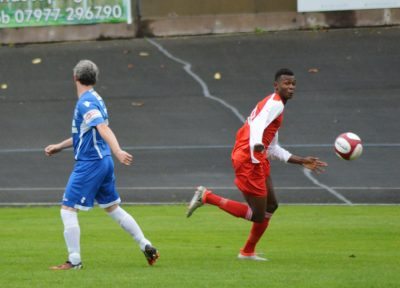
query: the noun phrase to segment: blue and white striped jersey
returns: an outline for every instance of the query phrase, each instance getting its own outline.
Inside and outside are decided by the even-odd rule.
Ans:
[[[74,115],[72,123],[72,132],[74,152],[76,160],[82,160],[84,161],[101,159],[105,156],[111,155],[109,145],[104,141],[95,127],[99,124],[104,123],[108,124],[108,117],[107,110],[103,101],[99,94],[94,89],[90,89],[82,94],[77,103],[74,111]]]

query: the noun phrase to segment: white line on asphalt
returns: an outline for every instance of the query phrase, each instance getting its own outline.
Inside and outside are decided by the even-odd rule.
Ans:
[[[193,186],[167,187],[163,186],[157,187],[141,187],[137,186],[135,187],[117,187],[118,190],[155,190],[153,191],[162,190],[171,190],[169,191],[178,190],[186,190],[191,193],[194,191],[191,191],[197,188]],[[64,190],[66,187],[0,187],[0,191],[57,191]],[[350,187],[342,186],[336,187],[329,187],[335,190],[390,190],[400,190],[400,187],[384,187],[378,186],[372,187],[348,186]],[[316,186],[283,186],[279,187],[275,187],[276,190],[326,190],[326,187]],[[210,186],[209,189],[214,190],[236,190],[237,188],[233,186]]]
[[[165,49],[158,43],[152,39],[146,38],[147,41],[153,45],[167,57],[174,61],[183,65],[183,68],[202,88],[204,97],[211,99],[221,104],[233,112],[239,119],[243,124],[245,121],[245,117],[239,112],[237,108],[228,103],[224,100],[215,96],[211,95],[211,94],[207,85],[202,79],[202,78],[191,70],[192,64],[174,56]]]
[[[145,150],[190,150],[213,149],[233,149],[232,145],[169,145],[151,146],[147,145],[145,146],[128,146],[122,147],[126,150],[134,150],[138,151]],[[0,149],[0,154],[35,153],[39,152],[44,154],[44,149],[40,148],[14,148],[12,149]],[[333,149],[333,144],[316,144],[279,144],[285,148],[328,148]],[[400,143],[365,143],[362,147],[388,148],[400,148]],[[65,151],[71,150],[73,149],[65,149]]]
[[[308,178],[316,185],[322,188],[323,188],[336,197],[345,203],[349,205],[353,205],[353,203],[341,194],[339,193],[334,189],[333,188],[321,183],[312,175],[311,170],[304,168],[303,167],[303,172],[307,178]]]

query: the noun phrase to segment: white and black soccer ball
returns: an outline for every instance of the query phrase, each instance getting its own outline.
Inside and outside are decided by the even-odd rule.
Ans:
[[[354,133],[350,132],[345,132],[347,133],[340,134],[336,139],[334,143],[335,151],[337,155],[341,158],[345,160],[354,160],[360,157],[363,151],[362,141],[361,140],[359,136]]]

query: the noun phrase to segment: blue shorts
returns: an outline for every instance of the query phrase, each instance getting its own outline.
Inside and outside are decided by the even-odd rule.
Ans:
[[[95,199],[101,208],[106,208],[121,202],[119,195],[115,187],[114,164],[111,156],[107,156],[102,159],[91,161],[76,161],[73,172],[71,174],[64,193],[62,205],[82,210],[88,210],[93,207]]]

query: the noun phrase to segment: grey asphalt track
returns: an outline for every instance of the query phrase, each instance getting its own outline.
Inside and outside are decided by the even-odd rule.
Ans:
[[[81,59],[91,59],[97,63],[101,71],[100,80],[96,89],[104,98],[110,114],[110,124],[122,145],[135,156],[135,164],[129,168],[116,163],[117,184],[124,203],[182,203],[188,201],[197,185],[204,185],[229,198],[242,199],[240,192],[234,187],[230,155],[236,132],[242,123],[239,116],[247,117],[256,103],[272,91],[273,75],[278,68],[287,67],[295,71],[297,79],[297,92],[286,108],[284,123],[280,131],[280,143],[294,154],[318,156],[330,164],[324,174],[310,176],[297,166],[273,161],[272,175],[280,202],[290,204],[400,204],[400,179],[398,169],[400,157],[400,126],[397,120],[400,110],[400,28],[393,27],[318,31],[297,31],[273,33],[155,39],[142,39],[31,45],[0,48],[0,120],[1,133],[0,150],[0,205],[7,205],[59,203],[73,163],[72,151],[65,151],[53,157],[44,157],[43,148],[48,144],[58,142],[70,136],[71,119],[76,97],[72,77],[72,68]],[[364,153],[360,159],[351,162],[338,159],[333,150],[333,142],[337,135],[347,131],[357,133],[364,142]],[[213,79],[216,72],[221,74],[221,80]],[[31,62],[36,58],[42,59],[38,65]]]

